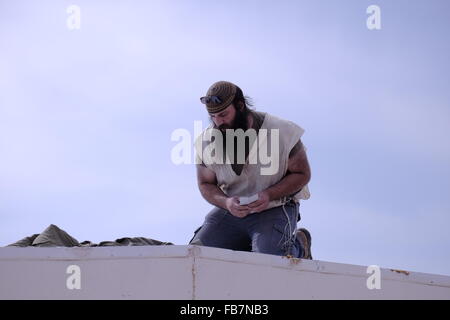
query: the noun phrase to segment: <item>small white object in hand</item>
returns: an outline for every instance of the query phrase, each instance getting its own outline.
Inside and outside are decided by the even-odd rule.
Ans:
[[[251,203],[259,199],[258,193],[254,195],[249,197],[239,197],[240,206],[241,205],[246,205]]]

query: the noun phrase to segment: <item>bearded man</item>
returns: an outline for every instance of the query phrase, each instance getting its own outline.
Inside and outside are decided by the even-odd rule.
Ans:
[[[203,198],[215,207],[205,217],[204,224],[196,230],[190,244],[308,259],[312,259],[311,250],[311,234],[303,228],[297,230],[297,223],[300,219],[300,200],[307,200],[310,196],[308,186],[311,174],[305,148],[301,140],[304,130],[292,121],[282,119],[267,113],[250,109],[251,103],[238,86],[228,81],[219,81],[210,86],[205,97],[200,98],[213,122],[196,140],[196,163],[198,186]],[[268,150],[274,162],[267,169]]]

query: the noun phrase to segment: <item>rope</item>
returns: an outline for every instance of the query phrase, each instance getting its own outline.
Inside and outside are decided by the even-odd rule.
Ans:
[[[296,239],[297,229],[297,223],[296,215],[298,210],[297,209],[299,204],[291,198],[286,198],[284,199],[288,201],[283,201],[283,203],[282,208],[284,213],[287,220],[287,222],[284,229],[283,236],[279,243],[279,245],[282,240],[284,240],[281,247],[286,249],[286,255],[292,255],[292,249],[294,245]],[[293,212],[293,220],[295,223],[293,227],[291,221],[288,212],[286,211],[285,204],[291,201],[294,203]]]

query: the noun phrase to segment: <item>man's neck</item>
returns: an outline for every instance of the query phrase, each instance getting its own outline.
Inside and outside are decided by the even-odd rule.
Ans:
[[[264,121],[265,116],[264,115],[264,114],[257,112],[250,112],[248,116],[248,128],[250,128],[255,129],[257,133],[258,133]]]
[[[247,117],[247,128],[250,128],[257,129],[253,126],[257,123],[256,122],[255,120],[252,112],[250,112]]]

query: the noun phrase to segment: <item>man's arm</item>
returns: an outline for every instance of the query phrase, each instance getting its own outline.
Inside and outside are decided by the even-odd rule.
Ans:
[[[214,172],[202,164],[197,164],[197,177],[199,189],[204,199],[213,205],[224,209],[230,212],[234,215],[238,217],[243,217],[249,213],[248,206],[243,206],[239,205],[239,201],[237,197],[227,197],[223,192],[217,185],[217,178]]]
[[[260,193],[260,199],[249,205],[251,212],[258,212],[264,210],[267,208],[269,201],[275,200],[295,194],[301,190],[310,180],[311,174],[308,159],[301,140],[300,139],[290,152],[288,162],[288,170],[286,175],[277,183]]]
[[[276,184],[268,188],[267,191],[269,195],[270,200],[274,200],[279,199],[286,196],[292,195],[298,192],[310,181],[311,175],[310,168],[306,153],[301,141],[300,139],[290,152],[288,162],[288,170],[286,176]]]
[[[225,201],[227,197],[223,192],[217,185],[217,179],[215,173],[202,164],[197,164],[197,178],[199,189],[201,193],[205,200],[206,200],[213,205],[226,209]]]

